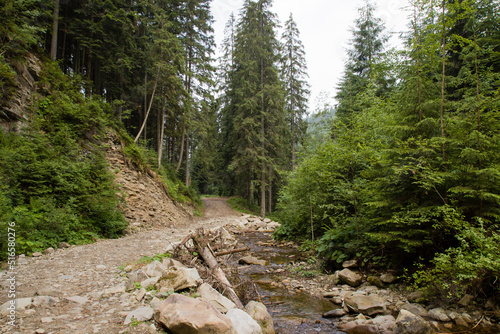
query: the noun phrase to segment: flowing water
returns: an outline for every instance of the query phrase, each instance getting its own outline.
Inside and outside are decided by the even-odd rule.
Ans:
[[[262,300],[274,320],[276,332],[280,334],[334,333],[344,333],[337,330],[335,325],[331,320],[322,318],[322,314],[334,308],[333,304],[327,300],[316,298],[300,291],[296,293],[276,286],[271,283],[279,282],[286,277],[282,277],[279,273],[269,273],[269,269],[279,269],[294,260],[300,259],[300,253],[295,248],[282,246],[261,245],[262,242],[269,242],[271,238],[270,233],[248,232],[238,236],[239,243],[250,248],[250,253],[254,256],[269,262],[268,266],[253,265],[242,268],[239,273],[249,278],[255,283]]]

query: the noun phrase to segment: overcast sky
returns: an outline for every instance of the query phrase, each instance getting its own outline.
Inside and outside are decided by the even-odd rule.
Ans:
[[[315,109],[318,95],[323,92],[333,95],[337,84],[342,75],[346,58],[346,49],[352,36],[349,30],[353,26],[358,13],[357,9],[365,2],[362,0],[274,0],[271,10],[278,15],[279,20],[282,25],[292,14],[300,32],[300,38],[304,45],[308,67],[309,81],[311,85],[310,108],[311,112]],[[407,0],[376,0],[377,10],[376,15],[384,20],[387,32],[397,32],[406,31],[407,19],[407,13],[402,8],[407,5]],[[212,0],[212,14],[215,20],[214,26],[216,43],[219,49],[224,36],[224,28],[232,11],[238,19],[244,0]],[[398,43],[398,39],[394,37],[391,41],[392,44]],[[278,37],[282,38],[280,32]]]

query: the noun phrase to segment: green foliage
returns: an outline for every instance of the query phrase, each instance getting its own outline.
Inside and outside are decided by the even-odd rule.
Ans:
[[[35,251],[42,251],[48,247],[57,247],[58,243],[63,241],[75,244],[88,243],[100,237],[117,237],[122,233],[127,224],[119,208],[122,202],[98,141],[110,123],[110,109],[101,99],[84,100],[74,86],[58,73],[59,69],[48,67],[46,77],[51,87],[65,87],[64,91],[54,90],[49,96],[42,98],[33,106],[35,114],[32,123],[20,134],[0,132],[0,178],[2,185],[0,192],[0,220],[2,224],[2,233],[6,232],[5,224],[15,221],[18,246],[16,250],[19,253],[31,253]],[[6,246],[5,242],[6,238],[1,238],[1,258],[5,257]]]
[[[249,214],[257,214],[259,210],[258,206],[254,205],[251,207],[249,207],[248,202],[247,200],[239,196],[235,196],[228,199],[227,202],[231,207],[232,208],[237,211]]]

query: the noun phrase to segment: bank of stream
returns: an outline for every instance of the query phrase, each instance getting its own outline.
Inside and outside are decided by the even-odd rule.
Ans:
[[[334,322],[329,319],[322,318],[322,315],[335,307],[331,302],[325,299],[313,296],[308,293],[301,291],[300,287],[292,291],[282,287],[279,283],[288,278],[282,274],[287,271],[286,267],[293,261],[306,260],[301,258],[301,253],[295,247],[284,245],[276,246],[272,239],[270,233],[256,232],[247,232],[237,236],[240,245],[249,247],[252,255],[260,259],[266,260],[269,264],[264,266],[260,265],[249,265],[240,267],[240,274],[250,279],[255,283],[262,302],[266,305],[268,310],[273,317],[276,331],[280,334],[330,333],[344,333],[337,330]]]

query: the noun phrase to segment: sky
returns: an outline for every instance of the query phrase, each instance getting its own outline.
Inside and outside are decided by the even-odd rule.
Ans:
[[[311,95],[309,99],[310,103],[309,109],[313,112],[318,106],[323,104],[319,96],[333,96],[337,85],[342,76],[344,69],[344,64],[347,58],[346,51],[349,46],[349,41],[352,36],[350,28],[354,27],[354,22],[358,15],[357,9],[363,5],[364,0],[274,0],[271,10],[277,14],[281,26],[287,21],[291,12],[300,32],[300,38],[304,45],[308,70]],[[377,7],[376,16],[384,21],[387,33],[393,33],[393,37],[390,41],[391,45],[395,46],[400,43],[399,33],[407,30],[407,18],[408,14],[404,9],[409,0],[374,0]],[[213,0],[211,4],[214,21],[215,40],[219,49],[224,36],[224,28],[232,11],[238,19],[244,0]],[[281,39],[281,30],[278,35]]]

